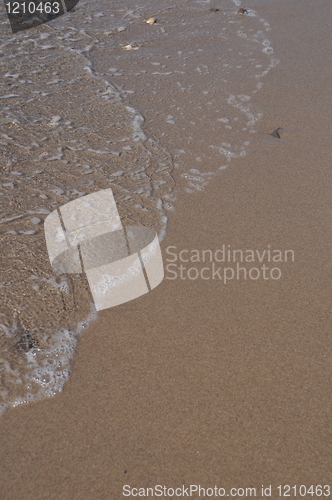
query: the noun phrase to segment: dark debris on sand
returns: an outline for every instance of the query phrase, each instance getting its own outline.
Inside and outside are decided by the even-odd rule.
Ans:
[[[27,352],[30,350],[39,346],[38,340],[34,339],[28,331],[27,331],[22,334],[22,335],[20,339],[17,344],[17,348],[20,350],[25,350],[23,351]]]
[[[279,138],[280,139],[281,137],[279,131],[283,130],[281,129],[283,128],[279,127],[273,131],[270,135],[275,138]]]

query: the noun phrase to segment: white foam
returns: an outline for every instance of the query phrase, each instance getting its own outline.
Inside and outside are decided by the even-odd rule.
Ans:
[[[23,353],[18,368],[13,370],[4,357],[6,353],[0,353],[0,359],[5,369],[5,381],[7,389],[1,391],[2,400],[0,404],[0,414],[5,412],[7,408],[53,396],[62,390],[65,384],[69,379],[71,375],[71,360],[75,353],[79,334],[88,327],[91,323],[97,319],[97,314],[94,304],[90,304],[90,312],[86,318],[78,323],[75,331],[71,331],[65,328],[53,333],[50,339],[49,334],[45,340],[47,347],[43,348],[35,347]],[[12,328],[9,328],[2,324],[0,326],[8,338],[15,338],[16,322],[14,319]],[[15,396],[15,390],[12,391],[13,395],[11,395],[11,389],[18,385],[26,388],[22,395]]]
[[[154,159],[154,150],[144,129],[144,118],[135,108],[127,103],[126,98],[132,98],[135,91],[118,87],[107,80],[102,73],[98,74],[94,66],[94,60],[96,49],[106,51],[101,46],[101,37],[106,34],[112,35],[124,30],[133,20],[142,18],[142,8],[138,6],[137,10],[128,10],[123,16],[120,27],[112,25],[107,29],[101,10],[93,17],[87,13],[83,22],[87,24],[85,31],[80,24],[79,31],[67,25],[75,22],[74,17],[66,16],[66,28],[58,24],[57,32],[44,34],[38,31],[23,35],[25,45],[21,44],[19,50],[26,51],[28,46],[40,50],[38,64],[44,59],[48,64],[51,55],[61,48],[61,52],[73,59],[73,67],[78,68],[79,75],[75,74],[68,84],[74,84],[82,79],[87,80],[91,79],[91,87],[98,97],[104,100],[103,104],[107,106],[114,103],[121,108],[121,122],[128,128],[125,132],[126,137],[121,140],[129,142],[122,148],[122,144],[114,144],[113,149],[104,148],[106,140],[102,143],[77,144],[77,147],[68,145],[68,151],[82,156],[88,152],[89,156],[85,159],[90,165],[82,165],[85,170],[81,175],[92,173],[96,170],[104,174],[94,155],[106,155],[100,161],[114,161],[115,173],[108,173],[106,179],[118,185],[126,195],[121,198],[121,202],[132,201],[137,210],[147,211],[151,209],[148,203],[141,201],[145,197],[149,200],[153,194],[159,216],[160,229],[158,234],[160,242],[165,238],[168,220],[168,212],[174,210],[174,204],[176,200],[176,194],[171,184],[168,192],[163,188],[169,186],[164,177],[150,179],[148,167],[149,161]],[[224,106],[219,102],[217,106],[221,114],[232,118],[215,118],[224,125],[217,125],[213,119],[215,127],[222,128],[221,135],[223,143],[218,142],[210,147],[216,149],[215,172],[204,172],[204,164],[205,158],[199,153],[195,152],[192,159],[203,166],[201,170],[191,168],[188,172],[177,171],[183,181],[184,191],[194,193],[205,188],[217,173],[225,169],[230,165],[229,161],[233,158],[246,155],[249,144],[245,137],[258,131],[252,127],[262,116],[254,110],[252,95],[262,87],[262,80],[279,61],[270,57],[273,49],[266,33],[270,28],[269,23],[263,19],[259,19],[255,11],[249,10],[246,26],[236,32],[235,24],[239,21],[233,8],[229,15],[230,25],[221,27],[222,36],[228,35],[228,30],[232,30],[237,44],[257,46],[254,53],[257,60],[247,58],[246,62],[251,61],[253,76],[255,64],[261,73],[256,75],[256,80],[252,89],[243,88],[245,92],[235,89],[227,93],[228,103]],[[47,396],[53,395],[61,389],[70,376],[70,361],[75,351],[78,333],[86,328],[88,324],[96,318],[96,313],[92,311],[86,320],[79,323],[74,333],[65,328],[54,333],[54,343],[45,351],[32,349],[24,356],[29,367],[27,379],[21,378],[21,383],[36,383],[39,388],[38,394],[28,392],[23,398],[17,398],[13,403],[0,403],[0,413],[8,405],[14,405]],[[179,50],[176,57],[183,59],[188,59],[193,55],[191,60],[181,66],[175,71],[154,71],[149,74],[167,76],[170,81],[173,73],[184,75],[184,83],[175,82],[174,87],[178,88],[179,93],[192,91],[192,84],[184,85],[187,81],[191,65],[197,77],[206,75],[210,71],[210,76],[213,76],[213,67],[209,68],[196,59],[204,49],[196,49],[188,54]],[[244,55],[231,47],[231,64],[220,62],[225,72],[225,78],[222,83],[228,84],[232,83],[232,71],[238,71],[244,65],[243,60],[237,60],[238,55],[245,59]],[[14,68],[4,75],[18,85],[18,89],[26,87],[27,83],[32,84],[31,75],[36,74],[37,70],[32,71],[28,74],[17,65],[18,69]],[[37,100],[42,96],[51,95],[63,82],[60,75],[55,72],[47,80],[49,93],[42,88],[29,93]],[[145,152],[144,161],[139,157],[130,170],[126,165],[126,170],[123,169],[119,152],[121,148],[125,151],[137,150]],[[51,116],[44,123],[50,126],[49,133],[56,134],[63,129],[64,125],[70,125],[72,121],[61,120],[61,115]],[[38,286],[37,280],[46,281],[66,294],[70,294],[69,285],[65,280],[58,282],[55,278],[31,277],[35,280],[32,285],[36,291]],[[3,91],[2,99],[8,99],[8,120],[21,126],[24,121],[16,117],[14,112],[9,116],[10,105],[14,106],[19,93],[12,94],[7,91]],[[54,145],[60,142],[52,142],[55,154],[51,152],[46,158],[43,153],[34,161],[62,161],[65,153],[61,148],[55,149]],[[168,124],[177,125],[183,118],[183,110],[178,113],[176,108],[170,107],[172,114],[164,117]],[[208,96],[209,102],[206,98],[202,103],[200,114],[204,113],[204,106],[209,103],[213,105],[212,98],[214,90],[209,84],[208,79],[202,96]],[[112,64],[119,66],[110,68],[113,76],[126,76],[126,72],[120,70],[121,62],[116,56]],[[122,53],[121,57],[129,55],[136,58],[135,62],[139,62],[139,58],[144,48],[144,44],[139,42],[141,50],[136,52]],[[229,129],[232,134],[239,131],[241,135],[241,141],[226,140]],[[62,196],[62,200],[68,200],[62,187],[50,189],[56,196]],[[10,214],[0,222],[13,222],[26,214],[13,216]],[[188,151],[179,148],[175,157],[191,154],[191,145],[188,145]],[[79,196],[85,193],[79,189],[74,189],[70,185],[65,191]],[[5,45],[18,42],[16,38],[7,39],[1,45],[1,49],[6,53]],[[150,70],[166,68],[161,63],[154,61]],[[186,160],[181,157],[182,164],[171,161],[174,168],[182,169]],[[15,371],[9,371],[14,380],[19,381],[21,376]],[[83,38],[70,38],[76,30],[80,33]],[[7,193],[14,188],[14,183],[6,183]],[[177,128],[165,125],[165,129],[170,133]],[[224,157],[227,163],[220,166],[221,161],[218,153]],[[232,0],[233,4],[238,8],[241,4],[240,0]],[[33,236],[34,231],[28,230],[20,233]],[[162,172],[162,163],[160,160],[158,170],[154,174]],[[30,214],[47,213],[34,210],[26,213]],[[200,124],[198,115],[197,121],[191,123],[199,128]],[[209,4],[211,0],[201,0],[201,5]],[[77,130],[90,131],[89,127],[81,127]],[[61,359],[61,369],[57,366],[56,359]],[[47,38],[47,45],[42,45],[40,41]],[[37,142],[48,141],[50,137],[45,137]],[[19,77],[25,78],[25,84],[20,83]],[[99,3],[99,9],[103,8],[106,2]],[[19,148],[28,148],[32,146],[27,146],[18,144]],[[6,233],[17,234],[13,228]],[[6,140],[11,141],[11,137],[2,135]],[[48,200],[48,196],[41,194],[42,199]],[[151,88],[151,95],[158,92]],[[54,196],[50,193],[49,198],[54,201]],[[261,29],[257,30],[257,23],[260,23]],[[133,88],[128,78],[129,88]],[[48,142],[44,142],[43,147],[47,147]],[[31,121],[37,124],[40,119]],[[91,186],[95,181],[92,175]],[[110,129],[110,137],[112,140],[112,129]],[[32,217],[26,220],[40,219]],[[34,173],[42,173],[41,169]],[[126,184],[129,177],[131,183]],[[57,185],[55,181],[50,187]],[[108,40],[111,46],[111,36]],[[153,59],[158,57],[153,53]],[[157,81],[158,77],[150,80]],[[193,139],[188,137],[189,143]],[[72,143],[79,142],[72,139]],[[188,32],[190,28],[189,20],[188,25]],[[137,49],[137,45],[131,47]],[[190,126],[189,121],[185,124]],[[99,186],[96,180],[96,187]]]

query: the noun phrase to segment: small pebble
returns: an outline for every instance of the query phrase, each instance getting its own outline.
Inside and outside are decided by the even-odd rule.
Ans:
[[[57,115],[58,116],[54,116],[51,121],[50,121],[48,125],[50,126],[54,126],[58,124],[58,123],[61,119],[61,116]]]
[[[135,46],[131,44],[128,44],[122,47],[124,48],[122,49],[127,50],[138,50],[138,46]]]
[[[273,131],[270,135],[275,138],[279,138],[279,139],[281,138],[279,130],[280,132],[282,129],[283,128],[279,127]]]
[[[146,21],[147,24],[152,25],[156,23],[157,21],[157,19],[153,17],[152,17],[147,20]]]
[[[26,332],[24,332],[20,340],[18,341],[17,346],[18,350],[23,350],[27,352],[31,349],[36,348],[39,346],[38,340],[34,339],[27,330]]]
[[[248,14],[248,10],[243,8],[241,8],[238,10],[238,14]]]

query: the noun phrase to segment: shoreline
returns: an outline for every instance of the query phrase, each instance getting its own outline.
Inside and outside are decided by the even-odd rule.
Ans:
[[[266,2],[253,0],[252,7],[256,6],[271,23],[275,49],[282,62],[254,99],[263,112],[247,156],[236,159],[201,192],[182,194],[170,219],[166,235],[161,244],[164,257],[168,246],[184,249],[218,248],[221,240],[232,248],[272,248],[293,249],[295,258],[282,280],[229,282],[225,288],[217,281],[166,280],[152,292],[134,301],[100,313],[97,321],[80,337],[70,380],[55,398],[8,410],[0,419],[0,488],[4,500],[23,499],[59,499],[122,498],[123,485],[146,488],[158,484],[174,487],[184,484],[219,485],[227,488],[272,486],[272,498],[278,498],[278,485],[329,484],[332,446],[330,435],[331,391],[330,387],[331,359],[330,223],[332,214],[330,169],[331,147],[329,132],[331,113],[326,104],[330,95],[331,68],[322,65],[329,52],[331,37],[326,14],[327,0],[320,0],[314,7],[309,0],[303,0],[300,10],[295,1]],[[269,136],[278,126],[284,131],[280,139]]]
[[[215,11],[189,2],[174,9],[166,9],[154,28],[147,28],[142,19],[149,7],[144,4],[139,15],[128,12],[112,20],[115,30],[110,32],[108,23],[102,22],[103,12],[96,13],[95,9],[106,4],[91,1],[74,16],[65,16],[63,22],[72,31],[85,24],[98,29],[101,39],[92,37],[84,29],[79,31],[83,38],[70,38],[65,43],[61,24],[43,26],[33,34],[35,60],[47,61],[42,74],[27,87],[13,68],[4,75],[22,97],[11,100],[6,115],[5,151],[7,158],[5,178],[13,176],[13,182],[3,184],[4,214],[12,215],[13,205],[23,214],[5,219],[4,246],[11,249],[13,259],[9,263],[5,252],[0,263],[7,274],[2,293],[4,307],[0,338],[1,364],[14,369],[5,369],[3,399],[9,405],[59,391],[68,377],[73,349],[71,340],[62,332],[64,324],[74,336],[79,331],[82,318],[88,314],[86,305],[91,299],[87,279],[69,275],[55,278],[45,254],[42,219],[59,205],[91,192],[112,187],[123,224],[146,224],[157,230],[160,241],[164,237],[168,215],[174,211],[177,197],[182,193],[202,191],[233,158],[246,156],[250,134],[258,131],[252,128],[261,115],[250,104],[251,96],[261,88],[263,78],[278,61],[270,58],[273,48],[260,29],[269,30],[269,24],[252,11],[245,17],[238,15],[227,0],[226,8]],[[8,40],[9,47],[17,56],[16,67],[37,76],[41,71],[23,63],[19,43],[30,35],[22,33],[20,37]],[[15,352],[32,330],[31,344],[43,347],[28,353],[32,365]],[[13,134],[13,122],[31,144],[23,158],[16,147],[25,148]],[[124,55],[122,42],[129,36],[140,41],[134,52]],[[98,16],[98,23],[84,17],[85,8]],[[111,60],[117,61],[122,69],[107,66]],[[179,31],[179,15],[185,16],[180,25],[190,27]],[[15,108],[24,110],[23,116],[15,116]],[[247,75],[244,82],[239,77],[239,69]],[[112,53],[105,58],[105,44]],[[36,161],[42,169],[32,170]],[[90,111],[88,119],[83,112],[87,107]],[[28,117],[32,128],[24,126]],[[141,126],[144,122],[143,111],[146,116],[144,132]],[[203,125],[206,130],[203,136],[199,132]],[[59,363],[59,351],[65,353]],[[10,171],[14,163],[19,170]],[[39,90],[45,79],[44,92]],[[151,110],[150,95],[154,96]],[[127,27],[117,25],[121,20]],[[5,57],[4,64],[12,64]],[[34,213],[42,216],[29,218]]]

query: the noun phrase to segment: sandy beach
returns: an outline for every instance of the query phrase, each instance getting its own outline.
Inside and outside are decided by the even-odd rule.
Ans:
[[[261,113],[245,155],[239,154],[201,190],[185,191],[187,179],[169,165],[184,138],[153,112],[175,116],[176,109],[169,111],[166,76],[152,88],[158,108],[152,106],[148,75],[141,74],[130,86],[118,76],[118,89],[136,89],[129,102],[146,118],[142,129],[157,142],[159,154],[172,176],[167,186],[179,186],[173,210],[168,213],[167,230],[161,244],[166,278],[156,289],[138,299],[98,313],[98,318],[80,335],[71,365],[71,377],[56,396],[7,409],[0,418],[0,500],[111,499],[134,498],[139,488],[153,488],[158,484],[173,489],[198,485],[204,488],[225,488],[225,496],[237,498],[279,498],[289,491],[290,497],[313,486],[316,498],[319,484],[326,499],[332,486],[331,397],[331,225],[332,211],[331,154],[331,6],[328,0],[251,0],[246,6],[270,23],[269,37],[279,64],[265,76],[262,88],[252,98],[256,112]],[[238,272],[232,256],[227,262],[214,259],[214,275],[211,262],[187,261],[192,251],[224,249],[253,250],[256,260],[240,263],[245,270]],[[201,149],[203,160],[210,141],[220,132],[201,129],[202,145],[195,143],[179,161],[189,170]],[[249,269],[263,266],[258,257],[265,250],[272,255],[265,275]],[[145,31],[146,24],[140,23],[123,32],[123,42],[131,43],[130,30]],[[161,230],[157,211],[153,208],[148,224]],[[110,62],[120,74],[128,61],[120,58]],[[219,495],[193,491],[191,498],[215,498]],[[122,202],[123,220],[137,215]],[[179,498],[174,492],[168,495],[139,495],[143,498]],[[102,52],[95,54],[95,67],[101,72]],[[206,63],[212,73],[213,55],[206,55]],[[239,88],[245,87],[245,74],[239,72]],[[211,157],[204,168],[211,172],[215,157]],[[218,1],[206,3],[206,9],[219,7]],[[83,304],[86,296],[76,283]],[[102,178],[97,187],[108,187]],[[270,135],[279,128],[279,138]],[[130,51],[132,59],[141,52]],[[246,488],[256,488],[256,494],[251,493]],[[181,278],[179,266],[185,267]],[[148,154],[138,149],[137,155]]]

